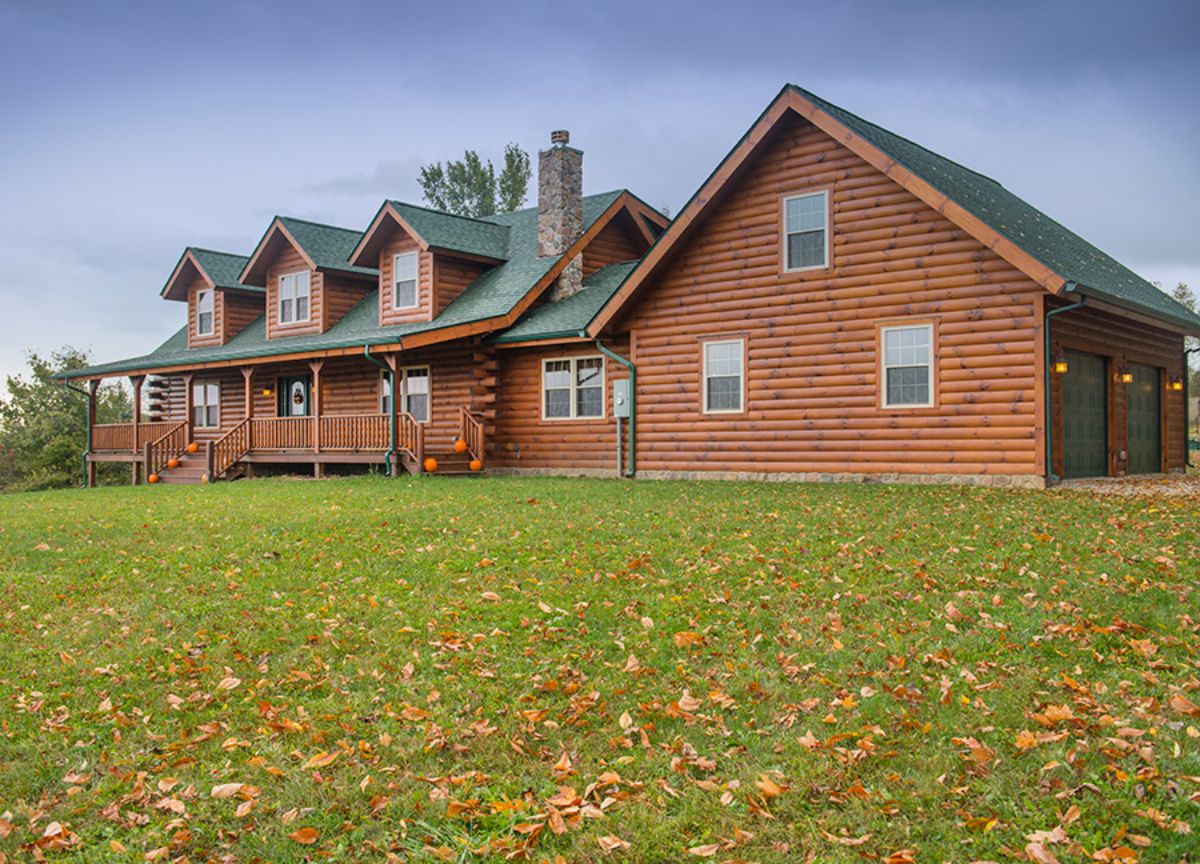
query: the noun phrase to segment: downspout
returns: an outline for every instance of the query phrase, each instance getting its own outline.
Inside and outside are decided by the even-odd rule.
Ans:
[[[370,353],[370,344],[364,344],[364,356],[367,361],[379,367],[387,376],[389,384],[389,448],[385,456],[389,476],[395,476],[393,472],[394,458],[396,451],[396,389],[395,374],[389,366],[379,360]]]
[[[624,476],[634,478],[636,474],[636,366],[632,361],[622,357],[604,346],[597,338],[595,344],[598,350],[605,356],[626,367],[629,372],[629,429],[628,470]],[[581,332],[581,336],[586,336],[586,332]],[[619,471],[622,466],[618,466]]]
[[[91,419],[93,415],[92,405],[93,401],[92,393],[71,383],[69,379],[64,379],[64,383],[67,388],[83,395],[87,398],[85,422],[87,446],[81,457],[82,469],[82,477],[81,488],[86,488],[88,472],[88,457],[92,448],[92,426]]]
[[[1183,354],[1183,386],[1184,448],[1184,473],[1186,474],[1191,463],[1190,448],[1190,433],[1188,428],[1189,418],[1190,379],[1191,373],[1189,362],[1189,355],[1200,351],[1200,347],[1185,348]]]
[[[1086,296],[1080,295],[1079,301],[1071,305],[1048,311],[1045,315],[1044,328],[1044,375],[1045,407],[1044,426],[1046,447],[1045,460],[1048,485],[1051,485],[1059,479],[1053,472],[1052,459],[1051,386],[1051,379],[1052,359],[1050,353],[1050,318],[1056,315],[1077,309],[1084,306],[1086,302]],[[1069,294],[1077,289],[1076,283],[1068,281],[1063,292]]]

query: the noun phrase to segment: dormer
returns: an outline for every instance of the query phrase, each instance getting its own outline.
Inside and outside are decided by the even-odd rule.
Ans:
[[[481,274],[508,260],[509,226],[450,214],[396,201],[385,201],[349,258],[353,265],[376,268],[378,272],[379,320],[381,326],[433,320]]]
[[[286,217],[276,216],[240,274],[243,283],[260,287],[265,291],[267,339],[323,333],[336,323],[376,285],[379,273],[372,267],[357,267],[347,260],[362,235],[357,231]]]
[[[248,259],[241,256],[192,247],[187,247],[161,292],[164,299],[188,302],[188,348],[222,346],[251,322],[262,315],[264,308],[264,293],[261,288],[241,283],[238,278]]]

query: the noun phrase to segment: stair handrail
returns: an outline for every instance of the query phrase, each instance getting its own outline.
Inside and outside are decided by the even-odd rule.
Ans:
[[[246,418],[238,423],[218,439],[208,442],[206,450],[206,463],[208,479],[212,481],[221,478],[234,465],[248,454],[251,448],[251,418]]]
[[[145,443],[143,458],[145,472],[147,477],[152,474],[157,474],[167,463],[171,459],[182,455],[187,446],[187,421],[180,421],[155,440]]]
[[[485,446],[485,427],[482,417],[466,406],[461,406],[460,411],[460,438],[466,443],[468,452],[473,460],[483,461]]]
[[[401,411],[396,413],[397,424],[396,447],[398,451],[407,451],[416,462],[419,470],[424,461],[424,425],[408,412]]]

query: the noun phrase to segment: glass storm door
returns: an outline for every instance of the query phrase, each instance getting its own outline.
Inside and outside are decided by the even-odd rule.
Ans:
[[[310,376],[281,377],[278,391],[279,395],[278,416],[283,417],[301,417],[310,415],[311,393],[312,386]]]

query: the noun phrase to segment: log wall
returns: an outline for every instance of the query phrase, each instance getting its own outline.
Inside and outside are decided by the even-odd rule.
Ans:
[[[310,270],[310,300],[309,317],[307,321],[280,325],[278,318],[279,306],[279,280],[280,276],[308,269],[304,260],[296,249],[286,242],[280,241],[272,261],[267,270],[266,292],[267,338],[278,338],[287,336],[320,333],[324,319],[322,280],[322,273]]]
[[[620,324],[635,334],[639,378],[638,419],[639,471],[1039,475],[1043,472],[1039,423],[1040,287],[928,206],[804,120],[794,116],[781,122],[756,159],[731,181],[723,198],[648,285]],[[882,409],[879,391],[877,324],[918,320],[936,322],[939,335],[935,363],[936,408]],[[781,249],[782,196],[821,189],[830,190],[832,214],[831,268],[797,273],[783,273]],[[701,409],[701,338],[714,336],[745,338],[748,373],[746,411],[735,415],[704,415]]]
[[[582,272],[585,277],[609,264],[635,260],[644,254],[648,246],[643,236],[632,223],[632,218],[627,211],[623,211],[615,217],[593,238],[583,252]]]

